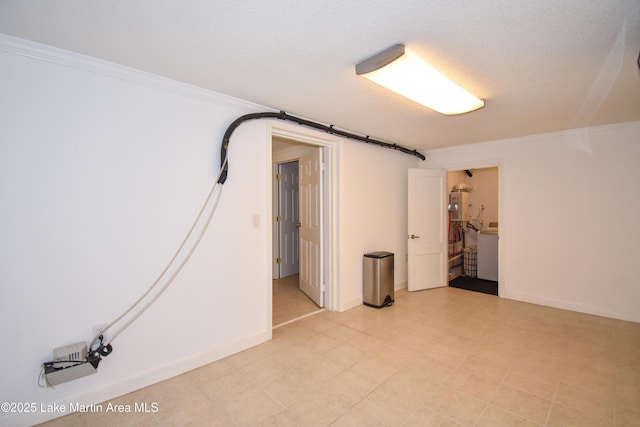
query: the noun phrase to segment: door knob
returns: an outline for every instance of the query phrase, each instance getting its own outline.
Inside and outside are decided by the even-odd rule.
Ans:
[[[412,233],[409,237],[412,239],[417,239],[421,237],[413,234]]]
[[[301,223],[297,222],[299,223],[296,223],[295,227],[299,229],[301,227]]]

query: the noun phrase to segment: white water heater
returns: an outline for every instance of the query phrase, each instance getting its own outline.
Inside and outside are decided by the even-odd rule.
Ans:
[[[449,204],[448,208],[451,213],[451,221],[465,221],[467,216],[468,200],[469,192],[451,192],[449,195]]]

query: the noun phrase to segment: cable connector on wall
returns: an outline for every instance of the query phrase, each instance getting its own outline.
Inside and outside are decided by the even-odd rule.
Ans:
[[[43,374],[45,378],[45,382],[47,386],[53,386],[89,375],[97,372],[97,369],[100,358],[89,360],[86,343],[82,342],[76,344],[60,347],[53,350],[53,360],[43,364]]]
[[[96,373],[102,357],[111,354],[113,348],[109,344],[104,346],[102,334],[99,338],[99,346],[88,351],[86,343],[82,342],[57,348],[53,350],[53,360],[42,364],[41,376],[44,377],[46,387],[51,387]]]

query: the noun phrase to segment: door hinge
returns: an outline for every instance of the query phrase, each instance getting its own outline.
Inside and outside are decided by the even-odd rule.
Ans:
[[[282,218],[279,214],[277,217],[276,215],[276,220],[277,222],[281,222],[282,220]]]
[[[282,260],[279,256],[276,260],[277,265],[278,264],[281,264],[282,262]]]
[[[280,181],[281,180],[281,176],[278,172],[278,174],[276,174],[276,180]]]

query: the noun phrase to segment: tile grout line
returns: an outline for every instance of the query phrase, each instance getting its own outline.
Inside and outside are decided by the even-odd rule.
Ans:
[[[474,426],[476,426],[482,418],[488,407],[500,388],[503,384],[505,379],[509,373],[512,369],[510,365],[507,371],[494,391],[492,395],[487,401],[480,415],[476,421],[475,420]]]
[[[552,411],[556,405],[556,399],[559,392],[560,386],[562,381],[559,377],[556,383],[554,394],[551,399],[551,406],[547,415],[547,418],[545,422],[545,426],[548,426],[550,421]],[[569,351],[572,345],[575,338],[576,330],[579,321],[575,320],[572,323],[571,334],[570,338],[568,342],[567,351]]]

